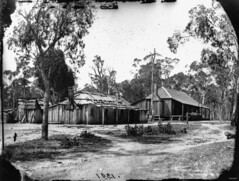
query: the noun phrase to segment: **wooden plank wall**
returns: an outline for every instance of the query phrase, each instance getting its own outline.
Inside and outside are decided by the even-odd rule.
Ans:
[[[50,107],[49,110],[49,123],[57,123],[62,124],[60,123],[69,124],[102,124],[102,107],[98,107],[93,105],[81,105],[80,108],[72,110],[67,110],[65,109],[65,105],[55,105],[57,106]],[[146,120],[146,115],[147,111],[145,110],[140,110],[142,111],[136,110],[120,109],[116,110],[115,108],[109,107],[104,107],[104,124],[119,124],[136,123],[145,122]],[[118,114],[118,119],[117,117]]]

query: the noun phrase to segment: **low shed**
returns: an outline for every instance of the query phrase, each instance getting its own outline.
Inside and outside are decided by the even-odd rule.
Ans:
[[[16,114],[16,110],[12,109],[4,109],[2,113],[3,113],[3,119],[4,123],[13,123],[17,122]]]
[[[109,96],[97,93],[93,93],[82,91],[79,92],[74,95],[74,103],[71,105],[69,100],[67,100],[52,106],[50,106],[49,111],[49,123],[54,123],[77,124],[119,124],[136,123],[140,123],[147,122],[146,119],[147,110],[138,108],[130,105],[131,104],[122,98],[118,98],[115,96]]]
[[[17,116],[17,120],[20,122],[39,123],[43,122],[42,121],[43,111],[43,102],[41,100],[33,99],[18,99],[18,105]]]

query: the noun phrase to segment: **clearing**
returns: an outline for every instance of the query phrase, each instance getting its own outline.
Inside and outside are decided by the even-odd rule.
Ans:
[[[229,130],[233,132],[236,131],[230,127],[230,122],[210,121],[200,121],[196,122],[189,122],[189,126],[183,122],[172,122],[172,127],[177,133],[170,135],[157,132],[157,123],[148,124],[144,124],[144,128],[150,125],[153,129],[151,133],[146,133],[142,136],[126,136],[125,125],[49,125],[49,140],[45,141],[41,140],[41,125],[37,124],[5,124],[5,141],[12,163],[18,168],[27,172],[32,178],[42,180],[62,179],[81,180],[100,180],[113,179],[117,180],[138,179],[189,178],[195,178],[212,179],[218,177],[222,169],[227,169],[231,164],[233,159],[234,139],[227,140],[224,131]],[[182,128],[187,128],[187,133],[181,133]],[[94,134],[88,134],[80,135],[84,131]],[[15,143],[13,137],[16,132],[17,136]]]

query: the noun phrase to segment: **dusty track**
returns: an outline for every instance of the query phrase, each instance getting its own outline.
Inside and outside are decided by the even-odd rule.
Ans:
[[[112,141],[112,146],[109,148],[100,152],[92,153],[87,152],[79,154],[77,153],[66,154],[58,156],[53,160],[45,159],[33,161],[17,162],[13,163],[19,168],[25,170],[36,179],[42,179],[46,180],[51,179],[70,179],[75,180],[79,179],[104,180],[104,176],[108,176],[116,180],[124,180],[132,178],[145,179],[153,179],[169,177],[173,177],[174,175],[170,168],[165,170],[165,163],[171,168],[173,163],[168,164],[167,160],[176,154],[187,151],[192,148],[217,142],[228,142],[224,134],[226,124],[214,124],[203,122],[201,124],[206,129],[194,130],[178,138],[174,138],[171,143],[153,144],[145,144],[126,139],[105,134],[95,133],[97,135]],[[17,142],[22,142],[39,138],[41,133],[41,125],[25,124],[8,124],[6,127],[6,144],[13,144],[12,136],[16,131],[18,134]],[[97,130],[111,130],[115,131],[124,129],[124,125],[112,126],[89,126],[83,127],[56,125],[50,125],[49,130],[49,135],[64,134],[69,134],[74,135],[79,134],[86,129],[92,132],[97,132]],[[160,165],[160,159],[161,161],[164,165]],[[158,167],[155,167],[155,163],[157,163]],[[207,178],[208,174],[204,176]]]

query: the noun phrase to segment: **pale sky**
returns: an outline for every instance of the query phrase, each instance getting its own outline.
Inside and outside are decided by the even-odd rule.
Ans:
[[[96,11],[96,16],[93,25],[89,30],[89,34],[84,37],[84,41],[86,45],[85,49],[86,63],[80,70],[79,80],[78,84],[82,89],[85,83],[90,83],[89,72],[91,72],[92,61],[95,55],[99,55],[105,62],[106,66],[113,67],[117,72],[116,79],[117,83],[127,79],[129,80],[133,78],[133,74],[131,72],[133,69],[132,65],[134,58],[141,58],[153,51],[154,47],[163,57],[179,58],[180,62],[175,67],[172,73],[177,73],[182,71],[186,71],[185,66],[196,60],[200,60],[200,55],[203,45],[199,40],[193,40],[179,47],[177,54],[171,53],[168,47],[167,38],[172,35],[175,30],[183,30],[189,20],[188,15],[189,10],[199,4],[211,5],[211,0],[179,0],[175,3],[162,3],[159,1],[155,3],[141,5],[139,2],[118,2],[119,9],[115,10],[103,10],[98,8]],[[9,51],[6,44],[4,44],[3,64],[4,70],[9,69],[15,70],[14,56],[13,52]]]

